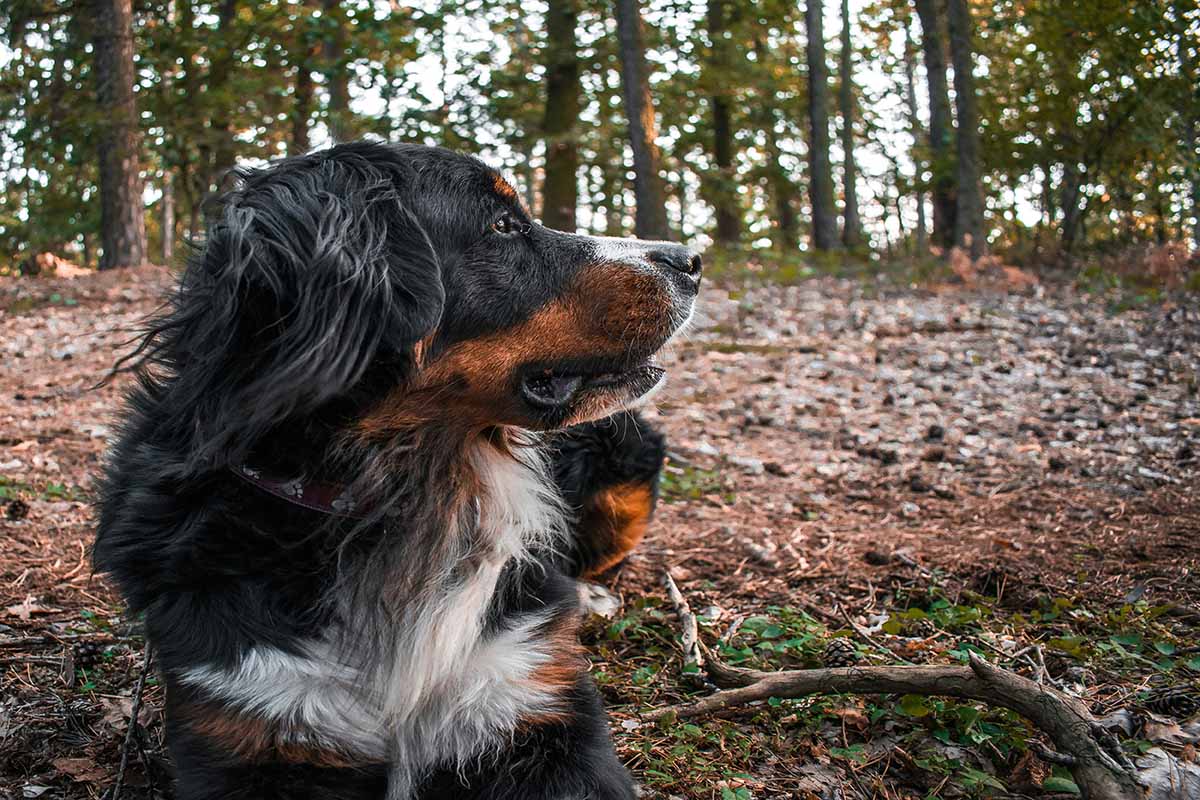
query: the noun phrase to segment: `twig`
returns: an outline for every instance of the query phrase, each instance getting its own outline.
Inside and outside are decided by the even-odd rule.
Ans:
[[[120,763],[110,800],[119,800],[128,763],[130,747],[138,721],[146,679],[151,662],[151,648],[147,643],[142,668],[135,689],[132,703],[130,720],[122,746]]]
[[[1059,753],[1075,759],[1071,771],[1084,796],[1090,800],[1129,800],[1142,796],[1134,772],[1113,757],[1098,736],[1098,725],[1082,701],[995,666],[971,652],[969,666],[910,666],[858,667],[768,672],[730,668],[716,663],[710,653],[709,675],[736,686],[686,704],[659,709],[645,715],[649,720],[670,721],[707,715],[769,698],[798,698],[816,694],[915,694],[947,696],[978,701],[1013,710],[1030,720],[1050,738]]]
[[[1076,765],[1077,759],[1071,755],[1057,752],[1050,749],[1037,740],[1032,739],[1028,741],[1030,747],[1038,757],[1047,763],[1070,767]]]
[[[906,665],[912,665],[912,662],[900,656],[888,647],[877,640],[863,628],[855,623],[844,607],[839,607],[840,612],[845,620],[857,634],[878,649],[888,654],[894,659]]]
[[[704,656],[699,647],[698,621],[686,599],[680,591],[669,570],[664,570],[663,582],[681,624],[681,642],[684,652],[684,674],[694,677],[699,676],[702,684],[704,664]],[[690,669],[694,664],[695,670]]]

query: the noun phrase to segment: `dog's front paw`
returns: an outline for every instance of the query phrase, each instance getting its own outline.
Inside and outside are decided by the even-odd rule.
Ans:
[[[613,618],[620,609],[621,603],[618,597],[602,585],[581,581],[577,583],[580,611],[583,616],[597,615],[607,619]]]

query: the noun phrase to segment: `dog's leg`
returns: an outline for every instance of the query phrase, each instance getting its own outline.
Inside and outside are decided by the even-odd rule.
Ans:
[[[571,696],[569,706],[561,712],[530,720],[518,730],[510,745],[506,743],[504,749],[480,760],[468,770],[445,769],[433,776],[416,795],[416,800],[633,800],[636,796],[633,780],[615,755],[606,718],[596,690],[589,677],[582,675]]]
[[[552,444],[555,478],[573,517],[573,525],[564,552],[566,570],[578,578],[592,579],[619,564],[642,539],[651,520],[657,497],[657,484],[665,453],[665,438],[635,412],[625,412],[606,419],[572,428],[559,435]]]
[[[330,767],[296,760],[284,761],[278,752],[264,751],[248,756],[230,752],[227,737],[217,738],[196,731],[194,716],[187,713],[187,707],[171,702],[169,692],[167,710],[167,739],[176,777],[175,800],[382,800],[387,780],[382,765],[367,765],[360,767]],[[247,734],[253,738],[254,732],[248,729]]]

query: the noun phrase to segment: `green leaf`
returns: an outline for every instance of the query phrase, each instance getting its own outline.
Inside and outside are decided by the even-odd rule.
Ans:
[[[908,716],[917,718],[926,716],[931,713],[928,698],[921,695],[910,694],[902,696],[898,704],[900,712]]]
[[[863,744],[855,744],[845,748],[830,748],[830,755],[834,757],[854,761],[858,763],[866,763],[867,759],[867,755]]]
[[[1078,786],[1074,782],[1069,779],[1061,777],[1049,777],[1042,783],[1042,788],[1048,792],[1052,792],[1069,793],[1079,795],[1080,791]]]
[[[959,770],[964,783],[970,786],[987,786],[1001,790],[1005,790],[1006,786],[995,777],[985,772],[964,766]]]

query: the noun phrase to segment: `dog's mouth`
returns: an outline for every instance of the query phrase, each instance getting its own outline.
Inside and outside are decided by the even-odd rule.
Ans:
[[[526,402],[543,412],[561,412],[570,410],[587,400],[621,405],[635,401],[661,384],[666,371],[648,358],[631,365],[606,365],[591,369],[569,365],[541,366],[528,369],[520,381],[520,394]]]

